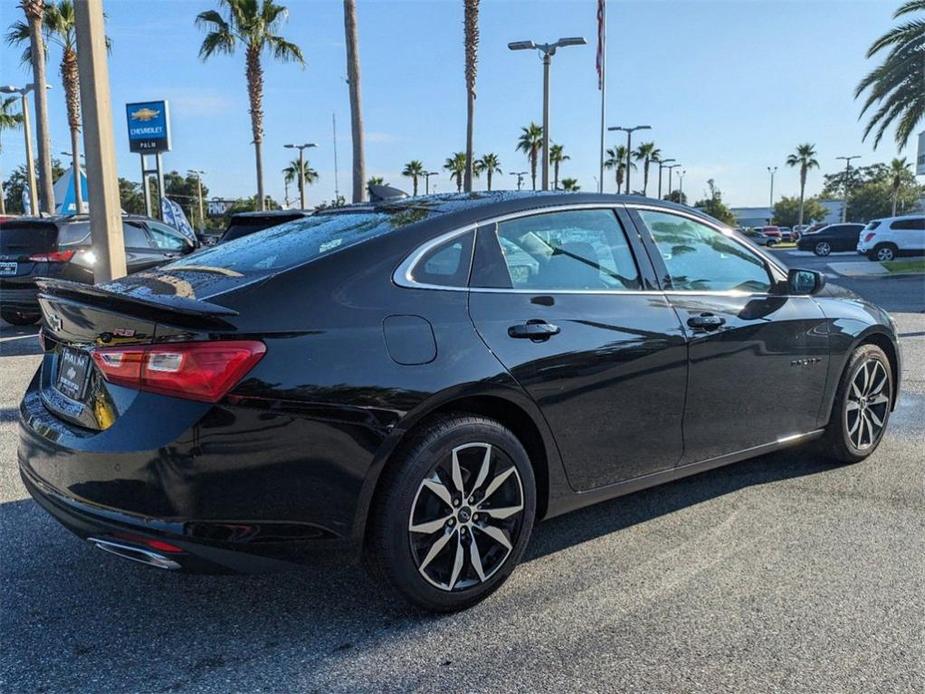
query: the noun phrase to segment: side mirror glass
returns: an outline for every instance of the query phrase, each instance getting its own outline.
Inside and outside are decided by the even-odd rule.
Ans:
[[[817,294],[825,285],[825,275],[818,271],[802,269],[790,269],[788,273],[788,289],[790,294],[797,295],[810,295]]]

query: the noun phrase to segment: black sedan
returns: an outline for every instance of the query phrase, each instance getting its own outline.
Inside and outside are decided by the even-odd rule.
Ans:
[[[797,244],[798,250],[811,251],[818,256],[827,256],[834,252],[855,251],[860,233],[866,225],[855,223],[843,223],[841,224],[829,224],[816,231],[809,231],[802,235]]]
[[[94,280],[94,267],[97,261],[91,246],[90,222],[87,216],[62,216],[50,218],[26,217],[14,218],[0,222],[0,317],[13,325],[27,325],[37,322],[41,316],[37,296],[37,277],[51,277],[92,284]],[[150,268],[194,251],[199,245],[198,240],[189,238],[171,226],[144,216],[124,215],[122,224],[127,268],[130,273]]]
[[[786,269],[719,223],[688,208],[642,198],[584,194],[493,194],[426,197],[329,211],[208,249],[156,269],[93,288],[54,279],[41,283],[44,359],[21,403],[19,465],[26,487],[40,504],[80,537],[113,554],[164,569],[261,571],[330,556],[365,558],[376,577],[421,607],[444,611],[464,608],[486,597],[508,577],[523,554],[535,522],[619,495],[815,439],[836,463],[860,462],[878,447],[897,399],[900,369],[895,330],[887,314],[810,271]]]

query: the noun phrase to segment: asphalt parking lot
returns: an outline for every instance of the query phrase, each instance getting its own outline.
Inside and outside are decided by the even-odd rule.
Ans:
[[[900,328],[904,358],[904,389],[885,441],[870,460],[855,466],[831,468],[810,450],[791,449],[589,508],[537,526],[524,563],[494,597],[465,613],[439,617],[422,615],[390,601],[357,568],[313,569],[272,576],[188,576],[158,572],[93,551],[51,520],[27,495],[18,478],[15,458],[17,402],[38,361],[35,330],[0,326],[0,684],[2,692],[57,691],[417,691],[925,692],[925,278],[838,280],[890,309]],[[824,259],[777,250],[788,264],[825,269]]]

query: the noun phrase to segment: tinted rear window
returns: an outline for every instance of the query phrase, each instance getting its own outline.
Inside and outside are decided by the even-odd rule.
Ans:
[[[58,232],[56,225],[52,223],[11,221],[0,224],[0,252],[4,255],[18,255],[52,251],[56,247]]]
[[[58,243],[62,246],[71,245],[90,244],[90,226],[89,222],[74,222],[76,223],[64,224],[59,228]]]
[[[232,218],[227,228],[222,237],[223,242],[231,241],[256,232],[303,218],[304,215],[291,216],[255,217],[246,217]]]
[[[395,214],[379,213],[345,213],[308,217],[270,228],[245,237],[202,250],[184,258],[165,265],[162,269],[168,271],[196,270],[248,277],[272,273],[291,268],[317,258],[382,235],[400,226],[422,219],[425,214],[414,210]]]

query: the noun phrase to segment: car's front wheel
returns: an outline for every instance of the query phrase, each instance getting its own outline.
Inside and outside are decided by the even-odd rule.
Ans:
[[[12,325],[21,326],[31,325],[39,321],[42,315],[38,314],[24,313],[7,309],[3,309],[0,313],[0,318]]]
[[[512,432],[494,420],[470,415],[452,415],[435,420],[421,430],[386,471],[372,508],[366,546],[367,562],[373,576],[382,579],[412,603],[429,610],[445,612],[463,609],[483,600],[504,582],[521,558],[532,529],[537,502],[533,470],[524,447]]]
[[[867,343],[856,349],[852,355],[839,383],[825,441],[828,452],[836,461],[843,463],[859,462],[873,453],[881,442],[889,420],[894,388],[891,366],[888,357],[880,347]]]
[[[815,244],[814,251],[815,254],[822,257],[827,256],[831,253],[831,246],[829,242],[824,241],[820,241]]]

